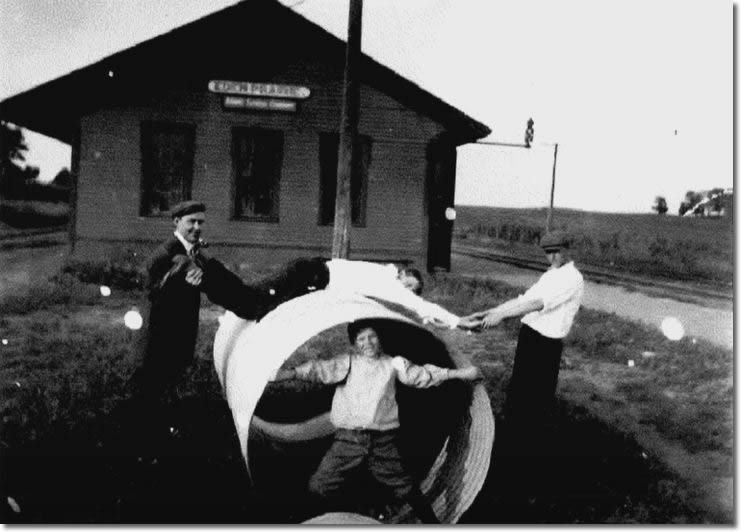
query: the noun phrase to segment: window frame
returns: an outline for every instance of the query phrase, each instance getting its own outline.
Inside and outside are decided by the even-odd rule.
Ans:
[[[147,188],[147,184],[152,176],[154,161],[154,155],[152,150],[154,134],[158,132],[164,132],[169,133],[176,132],[185,134],[185,154],[186,158],[185,165],[186,170],[183,176],[181,201],[186,201],[192,199],[192,191],[195,163],[196,137],[196,124],[188,122],[157,120],[145,120],[140,123],[140,157],[139,210],[139,216],[147,218],[163,218],[170,217],[171,208],[179,202],[169,205],[168,210],[162,210],[157,213],[151,213],[151,197],[154,187]]]
[[[238,125],[231,128],[231,154],[232,168],[230,204],[230,220],[269,223],[279,223],[280,217],[280,195],[285,147],[285,134],[283,130],[267,128],[259,126]],[[237,210],[238,190],[238,179],[240,175],[239,165],[242,161],[238,160],[240,135],[251,136],[266,132],[279,138],[280,151],[274,162],[276,172],[273,178],[272,190],[273,194],[271,214],[254,214],[244,213],[238,214]]]

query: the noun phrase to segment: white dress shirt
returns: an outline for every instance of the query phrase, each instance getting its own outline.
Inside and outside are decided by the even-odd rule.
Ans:
[[[423,320],[437,319],[452,328],[458,327],[460,318],[439,306],[420,297],[405,287],[398,278],[398,268],[392,264],[384,265],[370,262],[341,259],[332,259],[326,262],[329,272],[329,282],[326,290],[341,290],[358,293],[370,297],[401,305],[412,310]]]
[[[186,240],[178,231],[174,231],[174,234],[177,239],[182,243],[185,248],[188,255],[190,255],[191,250],[194,246],[195,245],[191,243]]]
[[[542,299],[544,306],[541,310],[531,312],[522,317],[521,321],[544,336],[558,339],[563,338],[568,334],[581,303],[584,287],[583,277],[572,261],[559,267],[547,270],[534,285],[521,295],[519,299]]]
[[[313,360],[294,368],[298,378],[332,384],[347,380],[335,389],[330,415],[330,419],[336,428],[350,429],[391,430],[399,426],[398,405],[395,396],[397,379],[405,385],[418,388],[425,388],[438,385],[448,378],[448,369],[428,364],[419,366],[400,356],[392,357],[384,354],[374,358],[358,355],[346,355],[326,360]]]

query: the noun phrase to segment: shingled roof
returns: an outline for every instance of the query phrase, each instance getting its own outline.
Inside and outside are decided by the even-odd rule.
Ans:
[[[208,78],[239,79],[247,64],[251,72],[267,81],[280,59],[302,54],[314,54],[330,65],[344,65],[345,42],[275,0],[245,0],[239,3],[177,28],[0,102],[0,119],[28,128],[69,143],[73,142],[80,117],[102,106],[145,99],[152,87],[177,89],[187,87],[205,90]],[[448,132],[456,144],[471,142],[488,135],[491,129],[364,54],[359,70],[362,82],[387,94],[408,107],[440,123]]]

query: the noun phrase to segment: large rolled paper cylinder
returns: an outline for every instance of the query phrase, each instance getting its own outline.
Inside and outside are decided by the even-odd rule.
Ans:
[[[221,317],[214,344],[215,368],[230,407],[245,464],[255,480],[255,466],[250,459],[250,440],[268,440],[276,444],[319,441],[334,432],[327,413],[318,413],[300,421],[288,423],[262,419],[254,414],[268,384],[275,373],[294,352],[314,337],[339,325],[362,319],[376,320],[384,349],[389,355],[402,355],[417,364],[431,363],[439,366],[455,367],[458,357],[452,355],[447,345],[415,319],[408,310],[356,294],[322,290],[283,303],[257,323],[241,319],[229,312]],[[402,442],[410,459],[409,466],[416,477],[422,479],[420,486],[442,523],[455,523],[471,504],[481,488],[488,470],[494,435],[494,421],[489,401],[483,386],[451,381],[438,387],[425,390],[398,390]],[[412,510],[407,506],[395,517],[394,522],[413,522]]]

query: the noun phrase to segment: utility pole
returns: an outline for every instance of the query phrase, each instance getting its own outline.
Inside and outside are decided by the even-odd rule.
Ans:
[[[493,141],[476,141],[477,144],[522,148],[531,149],[534,137],[534,121],[531,117],[526,124],[526,129],[523,144],[499,142]],[[550,232],[552,228],[552,221],[554,200],[555,186],[556,168],[558,147],[558,143],[554,143],[554,149],[552,178],[549,209],[547,213],[546,226],[546,232]]]
[[[357,165],[353,165],[359,115],[359,84],[357,71],[360,55],[362,8],[362,0],[350,0],[344,79],[342,115],[339,139],[335,209],[332,254],[332,258],[349,258],[350,241],[351,209],[351,179],[353,171],[357,171]]]
[[[552,228],[552,217],[554,201],[555,182],[556,172],[556,167],[558,147],[558,143],[555,143],[554,148],[553,168],[552,173],[552,181],[550,199],[550,203],[546,223],[546,232],[550,232]]]

